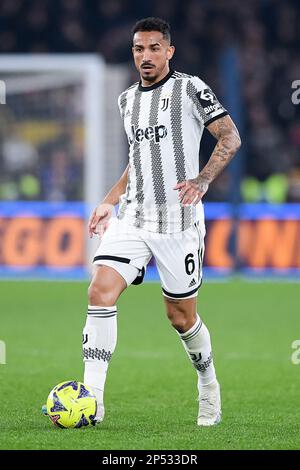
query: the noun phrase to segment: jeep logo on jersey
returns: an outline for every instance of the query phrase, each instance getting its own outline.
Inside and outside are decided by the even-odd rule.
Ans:
[[[167,135],[167,128],[163,125],[154,126],[150,126],[144,129],[139,128],[135,129],[135,128],[132,124],[131,129],[131,136],[127,137],[130,145],[136,142],[140,143],[145,139],[150,141],[154,139],[155,143],[159,143],[161,139],[165,138]]]
[[[196,95],[200,103],[206,114],[210,114],[212,112],[216,111],[220,106],[220,105],[215,95],[210,88],[206,88],[197,93]]]

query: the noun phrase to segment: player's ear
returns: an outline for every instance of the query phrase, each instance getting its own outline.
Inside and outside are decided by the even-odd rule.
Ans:
[[[167,59],[170,60],[171,60],[173,56],[175,51],[175,47],[171,45],[170,45],[167,50]]]

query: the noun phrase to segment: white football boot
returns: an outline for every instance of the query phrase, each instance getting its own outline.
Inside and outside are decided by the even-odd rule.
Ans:
[[[103,421],[105,413],[105,410],[103,400],[103,390],[98,389],[92,386],[91,387],[91,388],[96,398],[97,404],[97,408],[95,417],[92,424],[95,425],[99,424]]]
[[[98,425],[99,424],[103,421],[105,413],[104,405],[102,404],[98,404],[97,402],[97,411],[94,419],[93,420],[92,424],[94,425]]]
[[[212,426],[220,423],[221,419],[221,408],[220,387],[218,382],[216,380],[210,384],[205,386],[200,386],[198,381],[199,401],[199,410],[197,422],[198,426]]]

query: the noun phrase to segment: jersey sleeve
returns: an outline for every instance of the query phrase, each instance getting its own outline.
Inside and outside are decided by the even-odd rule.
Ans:
[[[124,109],[126,104],[126,102],[124,98],[125,98],[125,93],[123,93],[119,95],[118,100],[118,106],[121,118],[122,118]]]
[[[188,98],[192,107],[192,114],[205,126],[207,126],[214,121],[228,114],[227,110],[225,109],[219,101],[209,86],[198,77],[193,77],[188,80],[186,90]]]

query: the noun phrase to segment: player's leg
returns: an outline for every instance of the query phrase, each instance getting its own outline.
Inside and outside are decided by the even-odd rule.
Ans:
[[[151,254],[148,247],[138,235],[135,228],[132,228],[117,220],[112,220],[102,239],[94,258],[94,264],[96,268],[88,293],[89,301],[88,313],[85,327],[83,333],[83,350],[85,366],[84,380],[86,384],[91,386],[95,392],[98,404],[97,421],[103,420],[104,414],[103,395],[108,367],[117,342],[117,300],[125,288],[134,282],[150,258]]]
[[[123,277],[114,269],[108,266],[103,265],[95,267],[95,271],[88,292],[88,311],[85,326],[83,332],[84,381],[87,385],[91,386],[96,396],[98,405],[97,416],[98,421],[102,420],[104,416],[104,411],[103,396],[108,366],[115,349],[117,340],[117,300],[127,285]]]
[[[197,223],[189,229],[179,234],[164,235],[158,242],[151,242],[151,248],[156,260],[165,299],[167,314],[173,326],[178,333],[182,343],[192,363],[197,371],[200,408],[198,420],[198,425],[210,425],[220,420],[220,399],[219,386],[216,378],[209,331],[197,313],[197,293],[202,281],[202,262],[204,250],[204,236],[205,228],[201,229]],[[212,409],[208,410],[204,404],[208,393],[211,397]]]
[[[172,299],[164,296],[165,304],[168,317],[178,334],[190,360],[197,371],[198,379],[199,409],[197,424],[207,426],[217,424],[221,418],[221,409],[219,385],[216,379],[216,375],[212,355],[212,349],[209,331],[197,313],[197,297],[190,298],[185,300]]]

